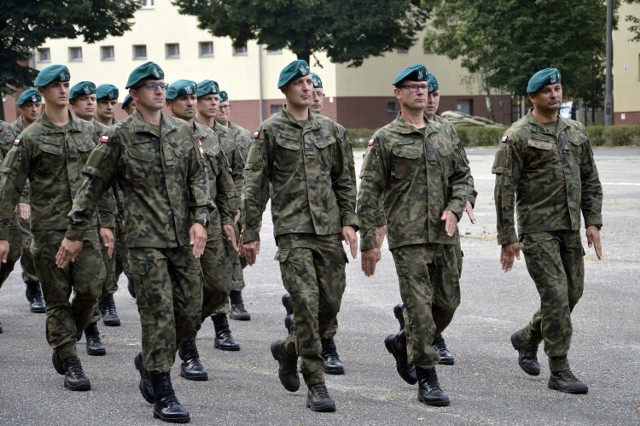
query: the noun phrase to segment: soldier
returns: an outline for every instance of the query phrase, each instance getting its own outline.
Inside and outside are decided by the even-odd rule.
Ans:
[[[204,80],[198,83],[196,121],[212,129],[217,135],[221,145],[222,153],[226,160],[238,194],[242,188],[244,162],[235,144],[232,132],[226,127],[217,123],[215,119],[218,111],[219,101],[219,87],[216,81],[210,80]],[[211,317],[213,322],[216,335],[214,342],[215,348],[226,351],[240,351],[240,345],[234,338],[231,332],[227,318],[230,308],[227,296],[224,302],[219,305]],[[240,288],[244,287],[240,257],[238,253],[229,247],[227,251],[229,255],[227,262],[232,272],[232,288]],[[234,218],[234,227],[239,219],[239,215]],[[229,244],[229,240],[225,240],[225,244]]]
[[[128,115],[132,115],[135,110],[136,106],[136,102],[133,100],[129,94],[127,94],[122,104],[122,108],[127,114]]]
[[[9,242],[15,244],[21,244],[20,261],[23,272],[22,277],[26,285],[26,297],[30,304],[30,311],[36,313],[44,313],[46,307],[40,283],[35,270],[34,261],[30,248],[32,240],[30,224],[29,186],[27,183],[17,207],[18,215],[18,222],[21,233],[21,241]],[[36,89],[31,88],[22,92],[16,103],[20,111],[20,116],[7,127],[4,132],[0,133],[0,143],[2,151],[2,160],[8,152],[17,136],[40,116],[42,112],[42,98]]]
[[[126,248],[124,244],[125,239],[122,222],[123,210],[124,208],[121,193],[116,186],[113,191],[116,198],[116,245],[114,258],[106,261],[107,273],[107,277],[103,291],[103,297],[101,297],[98,307],[105,326],[120,326],[121,322],[117,312],[113,295],[118,289],[118,281],[119,277],[125,269],[127,263],[126,254]],[[117,87],[111,84],[101,84],[96,89],[96,95],[97,107],[95,121],[103,125],[104,130],[116,124],[115,115],[115,109],[119,95],[119,91]]]
[[[584,218],[588,246],[594,248],[598,259],[602,257],[600,238],[603,193],[589,139],[582,123],[561,117],[558,113],[562,103],[561,73],[555,68],[546,68],[534,74],[528,82],[527,92],[533,108],[505,132],[499,144],[492,171],[496,174],[495,189],[498,241],[501,246],[500,263],[505,272],[510,271],[522,247],[528,271],[539,293],[541,305],[528,325],[511,336],[511,343],[519,353],[519,365],[529,375],[540,375],[540,366],[537,359],[538,346],[543,340],[551,371],[548,387],[562,392],[580,394],[588,393],[588,386],[571,373],[567,357],[572,337],[571,312],[582,296],[584,285],[584,252],[580,236],[581,211]],[[518,235],[515,229],[514,210],[517,215]]]
[[[70,74],[65,65],[52,65],[40,71],[34,83],[45,102],[44,113],[20,134],[2,165],[2,179],[6,181],[0,193],[0,258],[5,261],[10,248],[7,239],[7,224],[11,218],[11,212],[28,178],[31,190],[31,228],[33,235],[32,249],[37,273],[47,301],[46,316],[46,337],[53,350],[52,360],[57,373],[65,375],[64,386],[71,390],[89,390],[91,385],[83,370],[76,348],[76,332],[84,330],[88,325],[99,296],[101,284],[105,277],[105,270],[100,251],[100,242],[113,251],[113,216],[108,223],[101,223],[100,237],[97,230],[96,207],[86,211],[87,231],[78,235],[80,245],[72,265],[62,265],[57,262],[57,249],[64,237],[68,221],[66,217],[72,206],[72,198],[80,188],[83,177],[81,171],[96,144],[94,127],[90,123],[73,117],[67,109]],[[101,209],[113,211],[113,199],[110,193],[105,195]],[[68,301],[73,291],[73,301]]]
[[[94,83],[89,81],[81,81],[70,88],[69,101],[69,105],[72,112],[78,118],[91,122],[94,126],[96,140],[100,140],[101,137],[106,134],[108,128],[100,123],[95,121],[96,103],[96,87]],[[93,318],[84,331],[86,342],[86,346],[87,354],[91,356],[101,356],[106,354],[106,349],[101,340],[97,322],[101,316],[97,305],[94,310]],[[107,283],[111,281],[113,276],[112,267],[113,263],[111,254],[112,250],[102,247],[102,255],[105,266],[105,279],[102,284],[99,301],[102,300],[107,289]],[[109,217],[113,216],[115,212],[104,212]],[[99,223],[103,212],[99,211],[98,211]]]
[[[335,411],[335,402],[329,397],[322,369],[321,339],[340,310],[341,299],[345,288],[345,265],[347,260],[341,240],[347,241],[354,259],[357,253],[357,237],[358,220],[355,211],[355,187],[349,175],[343,141],[337,124],[325,117],[310,112],[312,81],[308,65],[304,60],[297,60],[286,66],[280,73],[278,87],[286,97],[286,105],[281,112],[262,122],[254,137],[245,168],[246,178],[242,196],[244,216],[243,248],[248,265],[255,263],[260,241],[259,228],[266,203],[271,197],[271,208],[278,251],[276,258],[280,263],[283,283],[291,298],[295,324],[285,341],[279,340],[271,344],[271,353],[279,364],[279,378],[285,389],[295,393],[299,388],[300,382],[297,370],[297,358],[302,358],[301,372],[308,388],[306,405],[314,411]]]
[[[458,263],[456,254],[457,224],[466,204],[469,169],[461,150],[441,125],[428,119],[424,113],[428,89],[427,71],[424,65],[417,64],[402,70],[393,81],[394,93],[400,104],[401,112],[395,120],[376,132],[371,138],[363,163],[358,201],[361,232],[362,268],[366,276],[374,275],[380,249],[375,235],[381,199],[387,221],[389,244],[399,278],[400,293],[405,306],[407,322],[405,330],[408,362],[415,365],[419,385],[418,399],[429,406],[449,406],[449,398],[440,387],[435,367],[441,358],[433,346],[434,337],[443,331],[450,322],[460,301]]]
[[[397,359],[397,367],[400,372],[405,365],[408,370],[405,370],[400,374],[403,379],[408,379],[409,384],[414,384],[417,379],[415,376],[415,369],[412,365],[408,365],[405,359],[398,359],[404,357],[404,350],[400,348],[405,340],[403,333],[405,323],[403,315],[404,304],[400,303],[394,307],[394,313],[400,324],[400,334],[387,336],[385,340],[385,344],[387,348],[394,356],[398,355]],[[428,72],[427,77],[428,91],[425,112],[428,119],[443,125],[455,144],[460,146],[460,150],[466,159],[466,154],[455,129],[451,123],[435,113],[438,111],[440,99],[439,84],[434,74]],[[434,347],[440,356],[439,364],[448,365],[453,365],[455,361],[453,354],[447,348],[444,338],[440,334],[434,337],[433,343]],[[465,208],[465,210],[472,224],[476,224],[476,220],[473,209],[477,195],[474,186],[473,176],[469,175],[468,199]],[[462,272],[463,255],[458,234],[456,234],[456,252],[458,260],[459,276]]]
[[[96,114],[96,120],[108,127],[112,126],[116,123],[115,116],[115,111],[118,101],[119,91],[117,87],[111,84],[101,84],[96,90],[97,109]]]
[[[142,331],[142,352],[137,355],[134,363],[141,376],[139,387],[144,398],[154,405],[153,416],[167,422],[189,422],[189,412],[179,402],[171,385],[170,373],[178,346],[199,328],[202,302],[202,273],[198,259],[202,255],[206,242],[210,211],[215,208],[210,198],[205,169],[191,128],[184,122],[163,113],[166,86],[162,69],[154,62],[147,62],[132,70],[126,85],[137,106],[136,112],[114,126],[92,153],[84,170],[87,177],[75,199],[69,216],[70,224],[57,256],[57,263],[62,266],[73,260],[83,243],[78,239],[88,228],[88,213],[94,208],[97,198],[117,182],[124,196],[125,213],[124,220],[130,272],[135,286]]]
[[[200,261],[204,278],[201,320],[205,321],[217,308],[225,303],[232,283],[231,270],[228,266],[231,250],[238,251],[233,221],[240,206],[238,196],[217,136],[209,127],[195,122],[197,84],[189,80],[177,80],[168,87],[166,96],[168,105],[174,116],[187,122],[192,129],[200,150],[208,169],[210,195],[219,209],[211,214],[207,243]],[[196,334],[194,333],[181,344],[178,352],[182,361],[181,374],[185,379],[199,381],[208,379],[208,373],[201,363],[196,345]]]
[[[234,144],[237,149],[243,168],[246,161],[247,154],[252,142],[251,133],[246,129],[230,121],[231,105],[226,91],[219,91],[219,104],[215,119],[217,123],[229,129],[233,137]],[[229,299],[231,306],[229,315],[231,319],[242,321],[250,321],[251,315],[246,309],[243,298],[242,291],[245,285],[242,269],[244,269],[247,265],[244,257],[240,256],[240,263],[242,270],[235,272],[240,278],[233,281],[234,285],[229,294]],[[238,184],[238,190],[241,191],[243,181],[242,174],[238,174],[237,180]]]
[[[336,375],[344,374],[345,370],[338,354],[334,339],[338,327],[337,316],[336,316],[321,339],[322,353],[323,363],[322,368],[325,374]],[[312,113],[321,114],[323,105],[324,95],[322,81],[318,75],[312,72],[311,74],[313,87],[312,96],[313,103],[309,106]],[[352,147],[345,128],[336,123],[340,134],[340,140],[345,143],[346,156],[345,158],[348,162],[350,176],[355,187],[355,168]],[[289,331],[293,323],[291,300],[289,293],[285,293],[282,297],[282,302],[287,312],[287,316],[285,319],[285,326]]]

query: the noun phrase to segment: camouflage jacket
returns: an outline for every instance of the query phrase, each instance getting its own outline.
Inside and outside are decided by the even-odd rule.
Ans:
[[[193,127],[199,149],[204,159],[207,169],[209,184],[210,196],[217,206],[217,211],[212,211],[211,214],[209,230],[209,239],[218,239],[222,238],[222,224],[233,224],[234,218],[237,211],[240,207],[240,203],[238,195],[221,147],[218,137],[213,130],[204,125],[194,122]]]
[[[492,171],[496,175],[495,192],[495,201],[497,216],[498,243],[502,245],[518,241],[513,213],[517,211],[518,231],[520,235],[525,233],[562,230],[579,230],[581,210],[586,226],[602,224],[602,202],[603,194],[589,139],[583,124],[559,116],[555,133],[549,133],[534,117],[531,110],[527,115],[516,122],[506,131],[499,144]]]
[[[249,150],[252,143],[252,136],[250,132],[246,129],[238,125],[229,122],[228,127],[231,131],[233,135],[235,144],[239,152],[244,167]]]
[[[388,240],[390,249],[407,245],[431,243],[444,244],[456,244],[458,230],[453,237],[447,236],[441,216],[446,209],[460,218],[467,200],[467,189],[470,171],[460,145],[454,143],[442,125],[428,120],[425,128],[419,130],[405,122],[400,114],[394,121],[377,131],[370,140],[361,171],[361,184],[358,196],[358,212],[361,223],[361,250],[376,248],[375,230],[378,220],[380,200],[382,199],[388,224]]]
[[[215,208],[210,196],[204,163],[199,153],[192,128],[185,122],[162,113],[160,127],[147,123],[139,112],[136,112],[110,129],[109,135],[102,138],[100,144],[92,153],[83,171],[87,177],[79,193],[74,200],[73,208],[69,214],[70,222],[67,232],[68,239],[77,240],[88,224],[88,213],[96,203],[97,198],[116,182],[123,193],[125,207],[123,220],[126,234],[126,245],[130,248],[172,248],[189,244],[189,231],[194,219],[209,219],[210,211]]]
[[[230,129],[214,121],[214,127],[212,128],[218,137],[226,161],[229,166],[229,170],[235,185],[237,194],[241,193],[244,181],[244,177],[243,172],[245,161],[241,154],[239,147],[236,144],[233,133]]]
[[[13,143],[13,148],[9,151],[0,168],[0,174],[4,184],[0,193],[0,239],[6,239],[6,226],[28,178],[31,186],[31,230],[36,231],[64,231],[68,225],[67,215],[71,209],[73,198],[79,191],[83,180],[82,168],[96,144],[94,128],[92,124],[69,115],[69,123],[63,127],[55,126],[44,113],[33,123],[25,129]],[[93,208],[87,211],[87,225],[97,226],[96,208],[110,212],[116,210],[112,193],[108,191]],[[101,219],[100,226],[113,228],[116,224],[112,213]]]
[[[268,197],[264,194],[270,194],[275,236],[290,233],[306,233],[320,235],[339,234],[344,226],[359,227],[359,222],[355,210],[355,187],[349,175],[343,141],[337,123],[323,116],[312,113],[303,126],[288,113],[285,107],[281,112],[261,123],[249,152],[245,169],[245,183],[242,196],[244,220],[244,242],[259,240],[258,228]]]
[[[4,158],[13,145],[14,141],[18,136],[26,127],[23,116],[21,114],[17,119],[10,123],[5,123],[6,127],[0,132],[0,162],[4,160]],[[21,203],[29,204],[30,188],[28,179],[24,187],[18,202]]]

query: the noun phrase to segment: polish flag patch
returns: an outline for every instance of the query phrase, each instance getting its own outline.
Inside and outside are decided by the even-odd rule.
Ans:
[[[255,131],[252,135],[253,138],[256,139],[257,139],[260,133],[258,132],[260,131]]]
[[[100,139],[101,143],[107,143],[109,139],[109,137],[105,135],[102,135]]]
[[[506,135],[502,137],[500,141],[501,143],[505,143],[507,141],[508,137]]]
[[[21,140],[20,139],[16,139],[13,141],[13,145],[18,146],[16,145],[20,145]]]
[[[373,145],[374,145],[375,139],[376,138],[372,138],[368,141],[368,145],[369,147]]]

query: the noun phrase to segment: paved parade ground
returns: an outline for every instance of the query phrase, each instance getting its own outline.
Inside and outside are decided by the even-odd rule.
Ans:
[[[524,326],[537,308],[538,297],[522,258],[508,275],[499,270],[499,248],[496,242],[491,168],[495,149],[468,149],[468,154],[478,193],[476,211],[478,223],[472,226],[465,216],[460,226],[464,256],[461,305],[444,336],[455,357],[455,365],[437,367],[442,387],[450,397],[451,405],[440,409],[417,402],[417,387],[404,383],[396,373],[394,360],[384,347],[383,338],[399,329],[391,308],[400,301],[396,274],[390,252],[385,248],[374,278],[365,278],[358,259],[347,264],[347,287],[339,317],[340,327],[335,341],[347,374],[327,377],[327,386],[338,410],[334,413],[314,413],[305,407],[306,387],[293,394],[284,390],[277,377],[277,363],[268,351],[271,342],[285,336],[282,287],[269,213],[265,214],[260,255],[255,266],[245,269],[244,301],[253,317],[250,322],[229,321],[234,335],[241,345],[240,352],[223,352],[214,348],[212,321],[205,322],[197,338],[201,359],[209,372],[209,382],[188,382],[180,377],[178,360],[171,376],[178,397],[191,414],[191,424],[202,425],[640,425],[640,289],[638,285],[640,228],[640,148],[595,149],[595,155],[604,191],[602,240],[604,259],[599,261],[584,239],[586,271],[584,296],[573,312],[574,337],[569,357],[574,374],[590,386],[588,395],[568,395],[547,389],[549,370],[541,347],[539,354],[543,373],[535,378],[521,371],[509,339],[511,333]],[[138,425],[163,424],[152,418],[152,405],[145,402],[138,390],[138,375],[132,360],[141,347],[139,320],[135,302],[129,295],[123,275],[115,299],[123,326],[110,328],[98,323],[108,353],[103,357],[86,356],[84,337],[77,348],[93,390],[86,392],[70,392],[63,387],[63,377],[56,373],[51,363],[51,350],[44,337],[44,314],[30,314],[18,265],[0,291],[0,318],[4,332],[0,337],[0,425]],[[356,168],[362,163],[362,152],[356,152]]]

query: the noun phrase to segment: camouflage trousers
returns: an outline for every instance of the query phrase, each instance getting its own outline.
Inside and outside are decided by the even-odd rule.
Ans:
[[[31,251],[31,245],[33,237],[30,228],[30,219],[25,220],[20,218],[18,219],[21,232],[21,239],[22,243],[20,261],[23,272],[22,276],[24,283],[29,283],[38,282],[38,279],[35,268],[34,258]]]
[[[123,272],[124,268],[123,259],[126,263],[126,251],[125,240],[119,220],[116,220],[117,227],[114,231],[114,235],[116,243],[114,252],[111,258],[108,257],[108,249],[101,245],[101,251],[102,257],[105,267],[106,275],[102,285],[102,290],[98,302],[100,302],[107,296],[115,293],[118,288],[118,281],[119,275]],[[98,322],[102,316],[98,305],[95,306],[91,322]]]
[[[243,270],[247,265],[244,257],[240,257],[238,253],[231,249],[230,257],[229,258],[232,264],[233,271],[232,282],[232,288],[229,290],[239,291],[243,290],[245,286],[243,275]],[[240,235],[240,230],[238,226],[234,224],[234,228],[236,229],[236,240],[239,241]],[[226,241],[226,237],[224,240]]]
[[[13,270],[16,262],[20,259],[21,253],[21,233],[19,225],[18,227],[17,217],[14,217],[8,226],[8,240],[10,248],[6,263],[0,266],[0,288]]]
[[[285,234],[277,237],[278,252],[275,259],[279,261],[284,286],[291,296],[294,318],[292,330],[285,341],[285,349],[290,354],[298,354],[301,360],[301,370],[306,384],[311,385],[325,381],[322,369],[321,344],[320,339],[338,314],[346,284],[345,267],[347,260],[342,244],[340,235],[319,236],[311,234]]]
[[[521,236],[520,240],[528,271],[536,286],[540,297],[541,306],[524,330],[524,338],[531,343],[536,345],[544,340],[544,350],[549,358],[549,365],[552,372],[558,372],[569,368],[567,357],[571,343],[572,331],[571,312],[582,296],[584,287],[584,252],[579,231],[557,231],[532,233]]]
[[[169,372],[174,363],[177,347],[187,338],[194,335],[200,327],[203,289],[202,271],[198,259],[194,258],[191,245],[174,248],[128,248],[129,260],[129,268],[137,296],[136,301],[141,321],[143,362],[146,371]]]
[[[399,247],[391,250],[399,279],[400,294],[404,305],[405,329],[409,362],[424,369],[432,368],[439,362],[440,357],[432,345],[435,336],[441,334],[450,323],[460,302],[459,270],[455,244],[450,245],[440,244],[422,244]]]
[[[31,248],[34,258],[38,278],[41,283],[46,305],[46,335],[49,345],[57,352],[61,359],[77,355],[75,333],[80,330],[84,330],[90,322],[93,311],[101,292],[101,285],[104,280],[105,274],[104,264],[102,260],[99,237],[95,229],[87,229],[81,251],[73,262],[63,269],[57,267],[55,263],[58,250],[65,235],[65,231],[33,231],[33,240]],[[70,300],[73,291],[73,298]]]
[[[205,321],[207,317],[217,314],[227,314],[229,311],[228,297],[233,285],[232,282],[235,269],[232,262],[230,262],[234,253],[237,258],[237,254],[226,238],[216,234],[216,238],[209,238],[203,255],[199,258],[204,278],[201,322]]]

